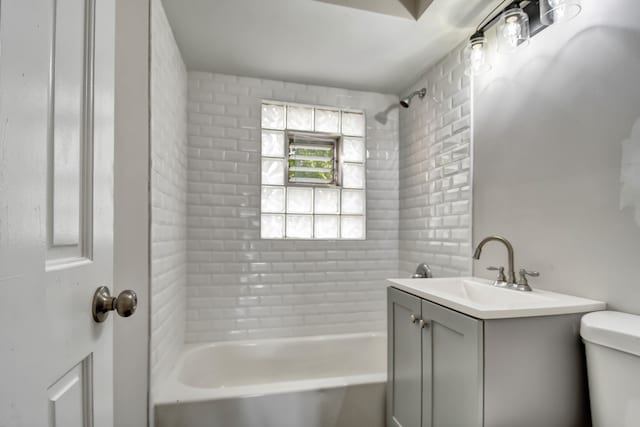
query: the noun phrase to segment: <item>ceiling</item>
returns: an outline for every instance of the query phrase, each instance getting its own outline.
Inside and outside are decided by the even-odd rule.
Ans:
[[[188,70],[206,71],[294,82],[398,94],[414,82],[431,66],[471,34],[482,19],[500,0],[433,0],[424,11],[417,10],[403,17],[393,12],[396,3],[408,4],[405,0],[162,0]],[[368,3],[380,5],[381,9],[359,5]]]
[[[359,9],[401,17],[410,18],[418,20],[431,4],[434,0],[315,0]]]

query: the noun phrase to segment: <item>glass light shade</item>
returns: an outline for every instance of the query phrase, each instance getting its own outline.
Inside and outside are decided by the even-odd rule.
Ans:
[[[513,53],[518,47],[529,44],[530,34],[529,19],[527,14],[519,7],[514,7],[504,11],[500,17],[497,27],[498,51],[502,53]]]
[[[477,76],[485,73],[491,69],[487,56],[487,44],[486,39],[482,33],[476,33],[470,40],[465,53],[465,74],[472,76]]]
[[[581,12],[581,0],[540,0],[540,12],[541,22],[545,25],[551,25],[557,23],[562,23],[570,20],[576,16]]]

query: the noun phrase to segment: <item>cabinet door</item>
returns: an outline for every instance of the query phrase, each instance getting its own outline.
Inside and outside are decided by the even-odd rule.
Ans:
[[[422,330],[423,378],[422,427],[482,427],[483,383],[483,326],[481,321],[435,304],[422,300],[422,316],[425,321],[425,326]]]
[[[421,427],[421,366],[422,362],[420,328],[418,320],[421,315],[421,299],[391,287],[388,287],[388,367],[387,414],[387,427]],[[415,321],[411,321],[413,314]]]

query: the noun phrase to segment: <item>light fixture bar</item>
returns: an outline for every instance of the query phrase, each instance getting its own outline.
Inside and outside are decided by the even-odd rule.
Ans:
[[[486,32],[486,31],[497,23],[501,16],[503,11],[508,9],[514,5],[521,7],[524,12],[529,16],[530,35],[533,36],[549,26],[541,22],[540,15],[540,6],[541,2],[546,0],[516,0],[509,3],[503,8],[501,12],[492,17],[489,21],[485,23],[481,22],[482,25],[478,27],[478,31]],[[486,17],[485,20],[491,16],[496,11],[494,10],[491,14]]]
[[[497,24],[498,50],[505,53],[513,52],[519,47],[528,44],[529,39],[545,29],[549,26],[560,22],[564,22],[576,16],[581,10],[581,0],[503,0],[482,20],[471,37],[465,53],[466,68],[465,73],[473,76],[482,74],[491,68],[487,58],[487,43],[484,33],[490,28]]]

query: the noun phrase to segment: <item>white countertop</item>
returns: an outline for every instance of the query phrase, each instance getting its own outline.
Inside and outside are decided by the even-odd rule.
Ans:
[[[553,292],[535,289],[531,292],[526,292],[496,287],[492,285],[493,281],[471,277],[459,277],[461,278],[404,279],[387,279],[393,287],[430,301],[479,319],[496,319],[526,317],[557,315],[598,311],[606,309],[606,303],[599,301]]]

